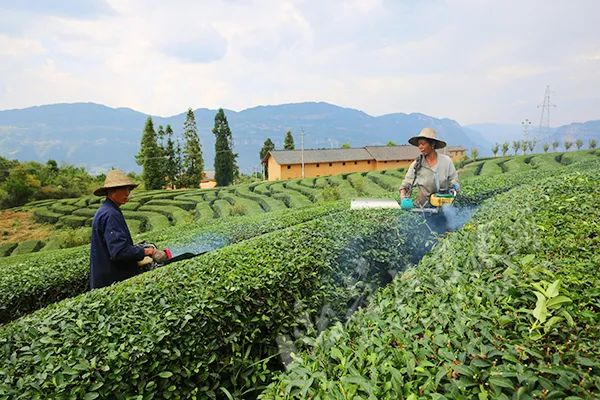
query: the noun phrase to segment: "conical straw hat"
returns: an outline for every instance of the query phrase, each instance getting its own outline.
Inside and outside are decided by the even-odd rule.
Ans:
[[[134,183],[122,170],[113,169],[107,173],[103,186],[93,191],[94,195],[100,196],[104,196],[107,194],[107,190],[111,188],[125,187],[130,186],[132,189],[138,186],[138,184]]]
[[[435,148],[440,149],[446,147],[446,142],[438,139],[435,129],[431,128],[423,128],[420,133],[420,134],[409,139],[409,143],[414,146],[418,146],[418,140],[422,138],[427,139],[433,139],[436,143]]]

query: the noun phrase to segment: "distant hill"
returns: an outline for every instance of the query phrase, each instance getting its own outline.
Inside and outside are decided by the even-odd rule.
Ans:
[[[584,148],[587,148],[589,140],[593,138],[600,144],[600,120],[594,120],[581,123],[573,123],[550,129],[550,132],[540,136],[538,127],[531,127],[528,131],[528,136],[532,139],[537,140],[537,148],[539,152],[545,142],[549,144],[554,141],[558,141],[562,144],[565,140],[569,140],[574,143],[577,139],[581,139],[584,143]],[[524,136],[522,126],[518,125],[502,124],[493,124],[478,124],[468,125],[463,128],[466,133],[473,139],[479,136],[481,144],[488,140],[489,145],[484,154],[489,153],[494,143],[500,143],[507,142],[511,143],[515,140],[523,140]]]
[[[461,145],[467,148],[478,147],[481,153],[491,146],[487,136],[476,131],[466,130],[452,119],[440,119],[417,113],[408,114],[396,113],[373,117],[361,111],[321,102],[299,103],[253,107],[239,112],[225,110],[234,138],[235,150],[239,155],[239,164],[242,171],[249,172],[259,167],[258,152],[268,136],[281,148],[286,130],[291,130],[298,148],[300,148],[300,132],[305,132],[305,148],[320,148],[339,147],[346,142],[355,147],[386,144],[390,140],[401,145],[426,126],[435,127],[442,138],[452,145]],[[42,105],[23,109],[0,111],[0,155],[13,159],[45,161],[51,158],[61,162],[84,166],[93,173],[104,171],[112,167],[118,167],[128,171],[140,171],[133,157],[138,151],[146,114],[127,108],[114,108],[92,103]],[[215,110],[202,108],[194,110],[207,169],[212,169],[214,153],[214,136],[211,131],[214,124]],[[168,117],[152,116],[155,126],[171,124],[176,136],[180,136],[186,109],[179,114]]]

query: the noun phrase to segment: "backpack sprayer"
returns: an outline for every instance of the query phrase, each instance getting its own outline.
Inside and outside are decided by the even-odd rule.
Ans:
[[[167,248],[160,250],[152,243],[142,242],[138,244],[144,248],[152,248],[156,251],[150,256],[146,256],[141,260],[137,262],[138,266],[147,268],[152,269],[164,265],[173,258],[172,252]]]
[[[428,202],[432,207],[416,207],[412,206],[412,201],[409,210],[413,212],[428,213],[437,213],[441,210],[443,206],[451,205],[453,203],[456,193],[448,190],[442,190],[431,194]],[[401,205],[394,199],[353,199],[351,202],[351,209],[394,209],[401,208]],[[414,174],[415,175],[411,186],[411,190],[417,180],[417,174],[421,167],[424,157],[420,154],[415,161]]]

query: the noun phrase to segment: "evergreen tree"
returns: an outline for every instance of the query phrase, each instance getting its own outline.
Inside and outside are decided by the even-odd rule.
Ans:
[[[233,183],[237,167],[235,161],[236,156],[232,150],[232,135],[225,115],[223,109],[219,109],[215,117],[215,123],[212,131],[216,138],[215,145],[215,159],[214,163],[215,173],[215,179],[218,186],[226,186]]]
[[[259,154],[261,162],[262,163],[269,152],[275,150],[275,145],[270,138],[267,138],[264,143],[262,148],[261,149]],[[266,179],[268,179],[268,174],[267,165],[263,163],[263,173]]]
[[[294,140],[292,135],[291,131],[288,131],[285,136],[284,141],[284,150],[294,150],[295,148]]]
[[[183,137],[185,141],[183,152],[183,161],[182,184],[186,187],[199,187],[204,169],[204,164],[201,147],[196,125],[195,117],[191,107],[187,113],[183,131]]]
[[[142,166],[143,171],[142,174],[143,181],[146,189],[158,189],[162,188],[164,182],[162,173],[163,155],[160,147],[157,142],[157,136],[153,126],[152,118],[148,116],[145,126],[141,141],[139,153],[136,156],[136,161],[138,165]]]
[[[175,177],[175,183],[176,187],[183,187],[182,181],[183,159],[183,152],[180,140],[178,138],[177,141],[175,151],[175,170],[177,171]]]
[[[164,148],[165,161],[164,168],[164,174],[168,187],[175,188],[177,178],[179,174],[180,165],[179,165],[176,152],[175,143],[173,140],[173,131],[170,125],[167,125],[164,134],[167,139]]]

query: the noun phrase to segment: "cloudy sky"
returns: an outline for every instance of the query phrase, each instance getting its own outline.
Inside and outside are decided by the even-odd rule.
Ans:
[[[463,124],[490,122],[518,124],[526,118],[538,123],[546,85],[550,85],[552,103],[551,126],[600,118],[600,1],[594,0],[495,0],[348,0],[344,1],[232,0],[0,0],[0,110],[61,102],[95,102],[114,107],[129,107],[152,115],[169,116],[193,108],[226,108],[238,111],[252,106],[307,101],[324,101],[378,115],[396,112],[421,112],[432,116],[452,118]]]

